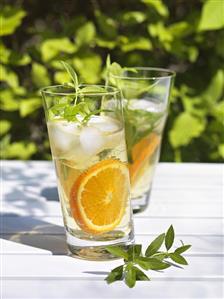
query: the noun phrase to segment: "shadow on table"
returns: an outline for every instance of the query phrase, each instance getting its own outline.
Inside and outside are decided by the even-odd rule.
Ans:
[[[23,216],[21,217],[16,214],[10,213],[0,213],[1,229],[1,238],[18,243],[50,251],[54,255],[67,255],[68,252],[66,244],[66,239],[64,229],[63,227],[58,225],[47,222],[43,220],[38,219],[32,216]]]

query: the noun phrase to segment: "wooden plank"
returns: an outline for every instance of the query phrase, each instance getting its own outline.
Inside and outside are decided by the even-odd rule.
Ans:
[[[197,299],[219,299],[223,298],[223,281],[217,278],[211,279],[195,279],[195,278],[178,281],[172,279],[168,281],[159,280],[158,278],[154,278],[153,281],[147,282],[138,282],[136,286],[132,289],[126,287],[123,282],[117,282],[108,286],[104,281],[93,279],[90,281],[83,280],[65,279],[60,277],[59,279],[9,279],[3,280],[3,290],[2,294],[3,298],[14,299],[35,299],[39,298],[46,299],[81,299],[96,299],[103,298],[108,299],[117,298],[124,299],[128,298],[133,299],[141,298],[148,299],[150,298],[171,299]]]
[[[135,218],[134,225],[135,223],[135,230],[136,234],[146,235],[157,234],[165,231],[172,223],[177,233],[177,234],[188,235],[223,235],[223,223],[221,218],[198,218],[200,219],[193,218],[187,219],[189,218],[172,218],[174,219],[166,218],[154,218],[144,217],[142,218]],[[59,217],[39,217],[25,216],[21,217],[9,214],[2,217],[2,226],[0,232],[4,234],[24,233],[37,234],[63,234],[63,222],[62,217],[58,216]]]
[[[168,188],[175,186],[177,188],[183,188],[184,186],[197,187],[202,186],[202,183],[204,183],[204,187],[213,186],[217,185],[218,186],[222,185],[223,181],[223,164],[195,164],[191,163],[187,164],[163,163],[159,163],[156,169],[154,183],[154,188],[160,187],[162,186]],[[21,162],[3,161],[2,166],[2,177],[3,181],[20,181],[24,180],[29,181],[34,181],[39,178],[40,179],[47,178],[48,180],[55,179],[54,168],[52,162],[46,162],[42,161],[34,162]]]
[[[39,278],[48,277],[52,278],[63,277],[70,277],[86,279],[98,278],[103,279],[101,271],[108,272],[115,267],[119,266],[121,264],[121,260],[111,261],[102,261],[100,262],[80,260],[69,256],[64,256],[54,255],[50,257],[47,255],[35,255],[35,259],[32,255],[15,255],[4,255],[2,263],[2,277],[10,277],[16,278],[23,277],[34,277]],[[205,256],[188,256],[187,258],[189,265],[181,269],[174,267],[167,268],[163,273],[156,271],[151,271],[151,277],[158,277],[178,279],[183,278],[206,278],[222,276],[224,278],[222,261],[222,257],[216,256],[209,257]]]
[[[143,217],[147,216],[152,217],[169,217],[171,218],[178,217],[182,218],[187,217],[199,217],[218,218],[223,216],[222,204],[221,200],[217,202],[218,201],[207,200],[205,203],[205,197],[201,196],[202,203],[198,197],[196,202],[192,203],[192,197],[187,198],[187,194],[182,194],[181,205],[180,202],[180,198],[177,194],[175,200],[169,191],[169,198],[167,198],[167,191],[164,195],[167,199],[162,199],[163,193],[153,192],[150,201],[148,208],[142,213],[136,214],[135,217]],[[8,196],[3,200],[2,205],[4,209],[4,213],[13,213],[20,216],[61,216],[61,208],[58,199],[53,200],[53,194],[56,194],[56,189],[48,187],[49,192],[45,193],[45,197],[35,194],[34,196],[30,194],[17,193],[17,199],[14,199]],[[42,193],[41,188],[37,193]]]
[[[6,235],[2,235],[1,243],[0,254],[29,254],[36,255],[34,254],[59,255],[66,255],[67,253],[66,239],[64,234],[60,235],[36,234],[12,234]],[[222,236],[188,236],[178,235],[174,244],[174,248],[180,246],[180,240],[184,240],[185,244],[191,244],[192,248],[186,253],[187,257],[189,255],[197,256],[202,255],[209,256],[220,256],[224,255],[223,247],[224,237]],[[136,234],[135,239],[136,243],[139,243],[143,245],[143,249],[146,249],[148,245],[157,235],[144,235],[144,236]]]

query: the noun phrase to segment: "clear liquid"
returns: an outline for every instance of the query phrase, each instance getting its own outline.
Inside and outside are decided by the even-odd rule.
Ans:
[[[161,141],[162,137],[162,133],[166,118],[166,113],[163,108],[163,107],[152,102],[145,100],[138,99],[136,100],[129,100],[127,109],[131,109],[132,113],[131,115],[133,124],[138,124],[134,133],[137,141],[132,144],[131,148],[129,148],[129,166],[131,181],[131,196],[133,208],[135,212],[135,205],[138,206],[138,202],[142,202],[141,200],[145,195],[150,193],[155,167],[159,159]],[[144,110],[144,116],[142,117],[140,112]],[[127,118],[126,120],[126,125],[128,125]],[[128,112],[126,116],[129,116]]]
[[[99,116],[94,116],[88,123],[87,127],[80,127],[77,123],[73,123],[62,120],[54,120],[47,123],[52,153],[55,165],[57,177],[59,195],[61,203],[65,227],[70,236],[74,238],[77,246],[90,246],[101,245],[102,242],[116,240],[119,242],[124,239],[128,239],[132,231],[131,212],[129,197],[129,179],[126,185],[128,190],[126,190],[125,207],[122,218],[118,224],[111,230],[101,233],[91,233],[82,228],[72,212],[71,207],[71,191],[75,183],[80,177],[84,173],[94,165],[98,165],[100,161],[111,159],[118,160],[126,164],[127,160],[126,149],[124,134],[124,130],[119,122],[109,117]],[[94,207],[94,195],[91,199]],[[110,184],[116,184],[112,180]]]

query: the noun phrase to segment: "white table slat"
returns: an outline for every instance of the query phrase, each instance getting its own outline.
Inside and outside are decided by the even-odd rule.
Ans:
[[[157,298],[162,299],[203,299],[208,298],[213,299],[217,298],[221,299],[223,298],[219,295],[223,293],[223,281],[216,277],[208,279],[183,279],[179,280],[173,278],[164,282],[158,278],[154,278],[152,282],[147,283],[143,282],[138,282],[136,286],[132,289],[128,289],[122,282],[117,282],[108,286],[104,281],[90,280],[84,280],[64,279],[60,277],[59,279],[46,279],[45,277],[42,279],[4,279],[3,298],[12,299],[38,299],[42,298],[53,299],[72,299],[76,298],[81,299],[97,299],[102,298],[109,299],[114,298],[125,299],[129,298],[134,299],[144,298],[145,299],[153,299]],[[15,298],[15,289],[17,294]]]
[[[185,269],[171,268],[163,272],[150,272],[153,282],[138,282],[134,289],[128,289],[121,281],[109,286],[103,281],[108,271],[120,264],[120,261],[100,262],[94,262],[79,260],[67,255],[67,250],[63,225],[56,187],[56,181],[53,163],[44,161],[1,161],[2,174],[1,193],[2,198],[1,205],[2,210],[1,225],[0,253],[2,268],[2,295],[4,299],[15,298],[126,298],[199,298],[203,299],[210,298],[220,299],[224,297],[223,289],[224,279],[223,258],[224,254],[223,241],[224,230],[223,215],[223,195],[224,177],[223,164],[182,164],[160,163],[156,170],[150,204],[146,211],[134,217],[136,243],[143,243],[143,248],[160,233],[167,229],[171,223],[175,228],[177,240],[174,246],[179,245],[179,240],[183,239],[185,243],[193,244],[191,250],[185,254],[190,264]]]

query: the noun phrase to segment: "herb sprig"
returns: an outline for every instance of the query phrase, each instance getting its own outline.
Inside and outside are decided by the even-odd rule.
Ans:
[[[68,87],[74,88],[74,95],[69,95],[62,98],[54,105],[49,109],[49,115],[52,120],[55,116],[59,117],[68,121],[74,121],[78,122],[82,126],[86,125],[92,116],[100,113],[101,112],[111,112],[110,110],[100,109],[96,108],[94,102],[87,96],[93,94],[102,94],[106,92],[106,88],[99,86],[87,86],[79,84],[78,77],[75,71],[72,66],[65,62],[61,61],[62,66],[63,66],[71,78],[71,82],[63,84]]]
[[[137,72],[137,70],[133,68],[127,68],[123,67],[115,62],[111,63],[110,57],[108,54],[106,62],[106,72],[107,76],[106,81],[106,85],[110,83],[120,89],[121,93],[122,93],[125,100],[123,108],[124,110],[125,132],[126,141],[128,158],[129,162],[132,162],[132,152],[133,146],[139,142],[142,138],[149,136],[152,131],[153,131],[164,116],[164,112],[151,112],[146,110],[140,109],[133,109],[131,106],[132,100],[137,98],[142,95],[143,100],[145,93],[149,91],[153,87],[155,83],[151,84],[144,80],[137,83],[141,84],[139,88],[135,81],[134,83],[122,79],[122,74],[126,71]]]
[[[173,226],[171,225],[166,233],[162,233],[151,242],[148,246],[144,255],[142,249],[142,245],[140,244],[129,245],[127,249],[125,249],[120,246],[107,246],[106,248],[108,252],[117,257],[123,258],[124,264],[120,266],[113,269],[105,279],[108,284],[112,283],[116,281],[124,281],[126,285],[130,288],[134,287],[137,281],[148,281],[151,279],[143,272],[148,270],[157,271],[164,270],[172,266],[177,266],[175,267],[182,268],[178,265],[188,265],[187,261],[181,254],[190,249],[191,245],[184,245],[181,240],[181,246],[176,249],[171,251],[174,243],[175,234]],[[162,251],[161,248],[164,244],[166,251]]]

